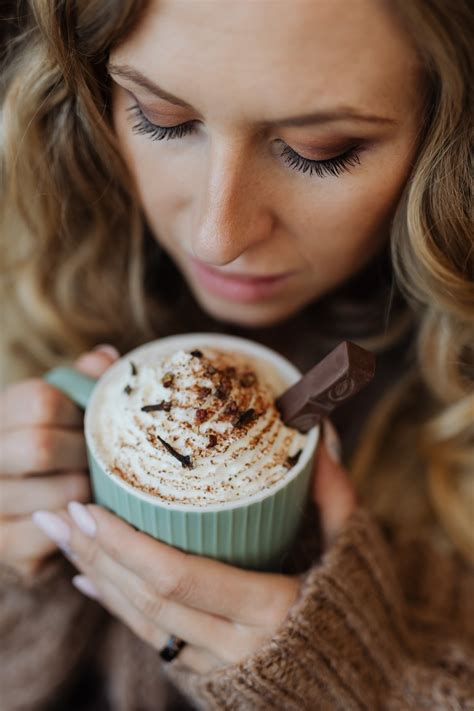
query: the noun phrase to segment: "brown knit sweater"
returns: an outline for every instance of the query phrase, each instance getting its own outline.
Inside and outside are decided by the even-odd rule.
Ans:
[[[259,651],[238,663],[201,676],[161,664],[157,652],[105,612],[98,604],[81,596],[69,582],[74,569],[57,555],[39,577],[27,584],[5,568],[2,572],[0,620],[2,651],[0,670],[1,711],[27,711],[75,708],[68,692],[86,667],[96,669],[106,691],[103,701],[83,706],[88,710],[139,711],[192,708],[245,710],[264,709],[322,709],[339,710],[385,709],[474,710],[474,573],[455,553],[436,549],[431,541],[407,533],[383,531],[370,513],[359,507],[332,548],[302,575],[301,596],[276,634]],[[176,687],[190,700],[176,695]]]
[[[314,512],[310,512],[289,559],[288,573],[303,569],[301,595],[276,634],[260,650],[241,662],[203,676],[180,671],[172,665],[162,665],[158,653],[97,604],[81,595],[69,581],[77,571],[60,555],[55,555],[35,580],[23,580],[9,569],[0,565],[0,711],[184,711],[188,708],[245,710],[266,709],[341,711],[421,709],[445,711],[474,710],[474,571],[437,536],[401,526],[396,530],[381,527],[369,511],[359,507],[332,548],[319,559]],[[375,382],[359,395],[359,412],[370,412],[375,396],[404,364],[403,347],[379,361]],[[22,360],[13,358],[1,363],[0,373],[8,382],[32,375],[18,371]],[[358,419],[344,407],[336,412],[335,424],[345,435]],[[285,353],[305,371],[318,357],[317,351],[306,344],[306,362],[296,360],[296,354]],[[405,491],[405,503],[411,498]]]

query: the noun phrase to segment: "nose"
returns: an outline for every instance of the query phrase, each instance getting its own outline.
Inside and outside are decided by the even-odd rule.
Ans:
[[[268,185],[263,175],[258,173],[249,148],[240,146],[221,146],[211,149],[206,178],[198,197],[191,239],[191,250],[196,258],[211,265],[220,266],[230,263],[248,250],[271,236],[274,221],[272,211],[267,201]]]

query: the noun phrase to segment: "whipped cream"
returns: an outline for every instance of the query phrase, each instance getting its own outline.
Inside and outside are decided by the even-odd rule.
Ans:
[[[281,386],[265,381],[265,364],[255,362],[251,356],[212,348],[179,350],[167,356],[150,351],[119,363],[114,377],[105,382],[93,407],[91,432],[97,456],[108,474],[119,477],[133,486],[165,501],[199,505],[221,503],[246,498],[274,485],[289,474],[306,442],[306,435],[284,425],[274,403],[275,398],[282,390]]]

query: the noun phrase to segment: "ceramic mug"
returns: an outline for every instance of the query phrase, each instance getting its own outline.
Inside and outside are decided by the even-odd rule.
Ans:
[[[59,389],[85,410],[85,435],[94,502],[113,512],[140,530],[159,540],[188,552],[220,560],[236,566],[261,570],[278,570],[282,559],[294,540],[305,508],[319,433],[319,427],[315,425],[307,434],[306,443],[297,463],[281,481],[249,497],[218,504],[201,505],[170,502],[136,488],[108,470],[106,463],[98,457],[91,433],[91,412],[99,408],[102,388],[117,375],[119,369],[130,369],[130,360],[137,360],[145,351],[152,350],[161,357],[180,349],[188,350],[213,347],[250,356],[265,369],[273,369],[283,384],[282,391],[299,379],[302,375],[290,362],[275,351],[249,340],[223,334],[193,333],[159,339],[136,348],[113,363],[97,381],[69,367],[56,367],[43,376],[45,380]]]

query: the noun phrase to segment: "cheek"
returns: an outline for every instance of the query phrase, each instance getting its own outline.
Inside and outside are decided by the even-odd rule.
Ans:
[[[350,175],[321,180],[313,195],[307,192],[303,201],[298,206],[297,213],[305,216],[298,227],[299,241],[305,258],[313,267],[314,272],[323,276],[329,272],[337,279],[349,276],[361,266],[370,260],[389,236],[390,224],[409,172],[410,162],[408,156],[398,161],[384,162],[384,170],[373,164],[362,165]]]
[[[122,154],[133,177],[140,199],[140,203],[149,225],[161,243],[169,242],[176,229],[180,230],[180,220],[184,214],[183,209],[189,201],[189,186],[190,180],[189,171],[180,170],[180,161],[172,160],[168,162],[162,156],[154,143],[145,139],[138,140],[134,134],[129,135],[130,131],[128,127],[117,127]]]
[[[189,175],[184,171],[179,170],[179,161],[173,160],[168,162],[159,155],[162,148],[166,150],[166,145],[162,147],[151,141],[141,136],[137,136],[132,130],[133,123],[126,119],[128,102],[117,96],[113,105],[114,129],[118,139],[121,153],[133,178],[140,200],[141,205],[151,227],[161,226],[169,213],[174,213],[187,193],[189,181]],[[186,164],[186,159],[183,154],[183,169]]]
[[[267,250],[269,245],[279,253],[278,263],[304,264],[310,280],[315,280],[323,289],[332,287],[350,276],[373,257],[388,237],[390,221],[409,172],[410,155],[406,146],[392,145],[384,151],[379,151],[379,155],[364,158],[351,174],[335,178],[307,177],[301,180],[291,180],[292,192],[288,192],[288,184],[274,194],[281,195],[271,207],[283,228],[277,243],[271,240],[260,247]],[[176,153],[173,146],[159,146],[132,133],[130,124],[121,117],[126,113],[122,108],[116,113],[119,117],[115,125],[123,156],[134,179],[147,221],[160,243],[174,253],[177,247],[177,235],[186,236],[189,231],[189,209],[193,199],[194,186],[199,185],[200,175],[193,173],[195,167],[184,149]],[[170,150],[171,160],[166,160],[166,150]]]

